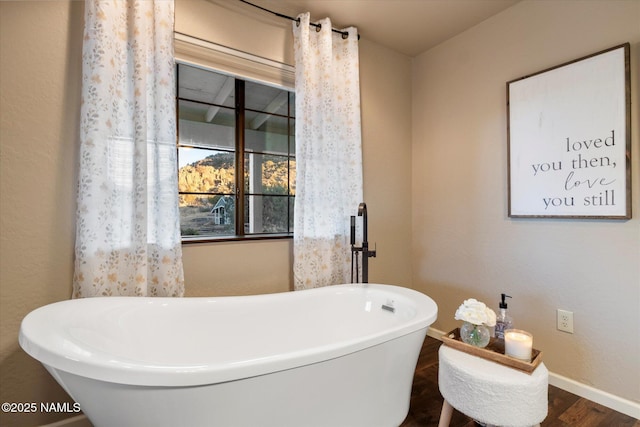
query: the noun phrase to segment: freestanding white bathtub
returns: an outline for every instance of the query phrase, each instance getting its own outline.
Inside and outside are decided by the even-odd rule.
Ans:
[[[399,426],[407,415],[415,366],[428,326],[436,320],[437,307],[433,300],[421,293],[402,287],[369,284],[365,285],[342,285],[303,291],[243,297],[185,298],[107,297],[63,301],[34,310],[22,322],[19,339],[22,349],[40,361],[80,406],[94,426],[115,426],[318,427]]]

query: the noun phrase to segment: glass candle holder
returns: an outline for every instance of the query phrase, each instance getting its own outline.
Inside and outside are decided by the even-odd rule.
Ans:
[[[508,329],[504,331],[505,337],[505,355],[518,359],[530,362],[532,355],[532,347],[533,339],[532,334],[523,330],[515,329]]]

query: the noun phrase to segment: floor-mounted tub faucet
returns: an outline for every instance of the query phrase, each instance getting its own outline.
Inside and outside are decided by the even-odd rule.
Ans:
[[[353,280],[353,270],[354,256],[355,258],[356,282],[358,282],[358,252],[362,252],[362,283],[368,283],[368,257],[376,257],[376,250],[369,251],[368,238],[368,227],[367,208],[365,202],[359,204],[357,216],[362,217],[363,225],[363,232],[362,247],[355,247],[355,216],[351,216],[351,240],[352,262],[352,282]]]

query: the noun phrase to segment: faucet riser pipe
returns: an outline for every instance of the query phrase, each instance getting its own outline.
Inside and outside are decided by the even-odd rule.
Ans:
[[[353,265],[353,258],[355,255],[356,265],[356,282],[359,274],[358,271],[358,252],[362,252],[362,283],[368,283],[368,257],[376,257],[376,251],[369,251],[368,238],[368,218],[366,205],[364,202],[359,204],[357,216],[362,217],[363,225],[363,232],[362,247],[355,247],[355,218],[351,216],[351,239],[352,261],[352,267]]]

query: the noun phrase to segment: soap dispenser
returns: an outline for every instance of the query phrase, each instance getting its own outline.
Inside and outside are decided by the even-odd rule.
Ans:
[[[499,313],[496,317],[495,332],[495,337],[498,339],[504,339],[504,331],[513,327],[513,320],[511,316],[507,313],[507,307],[506,298],[510,298],[512,297],[503,293],[501,295],[501,301],[499,304]]]

